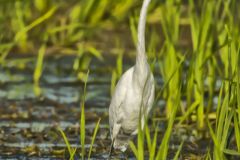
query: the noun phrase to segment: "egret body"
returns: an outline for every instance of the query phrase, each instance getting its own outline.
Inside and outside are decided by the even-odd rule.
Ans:
[[[127,148],[128,143],[129,139],[138,133],[138,129],[139,119],[141,119],[142,127],[143,129],[144,121],[152,107],[154,99],[154,94],[155,90],[154,83],[154,78],[147,60],[145,48],[145,26],[146,22],[147,10],[149,4],[151,0],[144,0],[141,10],[138,26],[138,40],[137,47],[136,62],[134,66],[129,69],[124,73],[120,79],[117,84],[113,95],[111,101],[109,109],[109,114],[110,132],[112,141],[112,145],[114,149],[119,149],[124,152]]]

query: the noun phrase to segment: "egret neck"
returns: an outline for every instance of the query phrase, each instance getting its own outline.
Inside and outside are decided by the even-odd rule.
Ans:
[[[150,70],[147,60],[145,48],[145,28],[147,12],[147,7],[149,4],[151,0],[145,0],[143,4],[143,6],[141,10],[138,27],[138,35],[137,50],[136,59],[136,63],[134,67],[134,77],[138,77],[137,79],[141,81],[141,82],[138,83],[144,84],[144,81],[145,83],[147,77],[149,76]]]

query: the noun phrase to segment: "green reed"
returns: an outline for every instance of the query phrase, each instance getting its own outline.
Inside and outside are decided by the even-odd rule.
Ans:
[[[84,84],[84,89],[81,99],[81,111],[80,120],[79,122],[80,126],[79,131],[80,129],[80,138],[81,150],[81,154],[80,152],[81,159],[85,159],[86,154],[85,145],[86,144],[85,142],[86,134],[85,129],[86,131],[85,125],[86,121],[85,120],[85,102],[87,91],[87,83],[89,72],[88,70],[87,75]],[[77,152],[77,148],[73,148],[69,142],[69,141],[66,135],[63,130],[59,127],[58,129],[60,132],[63,138],[68,150],[70,158],[68,159],[74,159],[75,155]],[[95,128],[93,132],[92,138],[89,151],[88,152],[88,159],[90,159],[92,151],[93,145],[95,141],[97,134],[98,131],[100,126],[100,120],[101,120],[100,118],[96,124]]]

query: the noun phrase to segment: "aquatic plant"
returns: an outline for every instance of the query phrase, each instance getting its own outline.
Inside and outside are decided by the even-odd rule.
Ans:
[[[87,76],[84,83],[84,89],[81,100],[81,110],[80,123],[79,121],[80,126],[79,131],[80,129],[80,136],[81,150],[81,154],[80,152],[81,159],[85,159],[86,152],[85,149],[85,140],[86,134],[85,129],[85,105],[86,93],[87,83],[89,72],[88,70],[87,75]],[[77,148],[75,148],[71,147],[71,144],[70,144],[68,139],[64,132],[61,128],[58,128],[62,136],[67,147],[70,159],[70,160],[74,159],[75,155],[77,152]],[[96,138],[97,133],[99,128],[100,122],[101,119],[100,118],[96,124],[95,128],[93,132],[92,139],[89,151],[88,152],[88,159],[90,159],[94,142]]]

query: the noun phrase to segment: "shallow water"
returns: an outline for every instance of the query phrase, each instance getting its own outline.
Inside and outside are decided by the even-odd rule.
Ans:
[[[74,57],[70,57],[53,58],[49,58],[44,61],[44,68],[43,75],[40,82],[40,86],[42,95],[38,98],[34,93],[33,76],[34,65],[33,60],[26,64],[24,70],[10,66],[0,67],[0,101],[0,159],[27,159],[29,156],[32,159],[55,159],[68,157],[65,143],[56,127],[61,127],[67,135],[72,147],[77,147],[80,151],[81,147],[79,140],[79,127],[80,105],[80,98],[83,91],[83,83],[77,79],[72,68]],[[109,137],[108,114],[108,109],[110,98],[110,90],[111,72],[108,70],[115,66],[112,60],[101,62],[93,60],[91,64],[90,72],[87,89],[87,93],[85,105],[86,119],[86,143],[85,147],[87,151],[90,147],[91,137],[96,123],[100,117],[101,119],[100,129],[97,136],[92,154],[92,159],[106,159],[108,155],[109,146],[111,142]],[[206,152],[205,146],[209,143],[208,139],[200,141],[197,134],[190,128],[183,127],[181,128],[175,128],[173,132],[170,144],[170,157],[174,154],[182,140],[185,140],[184,149],[182,157],[192,155],[200,155]],[[134,159],[133,153],[129,150],[125,154],[117,153],[113,157],[120,159]],[[164,131],[166,127],[164,121],[159,124],[159,134],[161,138]],[[155,76],[157,84],[162,85],[163,82],[158,74]],[[164,107],[165,101],[159,101],[156,106],[160,106],[160,111]],[[130,66],[131,61],[125,65],[124,70]],[[159,110],[154,113],[160,116]],[[158,143],[162,139],[159,138]]]

